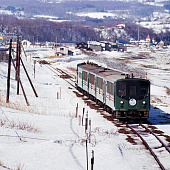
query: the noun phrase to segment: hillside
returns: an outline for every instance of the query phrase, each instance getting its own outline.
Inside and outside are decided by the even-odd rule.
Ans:
[[[124,30],[116,30],[114,29],[110,31],[107,30],[108,26],[112,26],[116,25],[117,22],[115,21],[111,23],[110,22],[106,22],[102,23],[102,25],[106,25],[104,30],[100,29],[101,25],[100,23],[98,24],[91,24],[91,22],[83,22],[85,23],[79,22],[61,22],[61,23],[49,21],[38,19],[20,19],[10,16],[0,16],[0,21],[1,33],[5,35],[7,33],[14,33],[14,35],[18,35],[23,38],[21,39],[26,39],[34,43],[38,40],[40,42],[45,42],[47,41],[51,42],[55,42],[57,37],[57,42],[64,42],[62,41],[69,42],[85,42],[89,40],[108,40],[115,41],[116,39],[120,39],[129,41],[131,38],[136,39],[137,39],[138,31],[138,27],[136,24],[132,23],[126,23],[126,26]],[[144,28],[140,27],[140,37],[141,39],[145,39],[149,33],[151,37],[153,37],[158,41],[160,40],[159,35],[160,34],[155,34],[152,29]],[[162,38],[164,39],[168,38],[168,32],[164,33]]]

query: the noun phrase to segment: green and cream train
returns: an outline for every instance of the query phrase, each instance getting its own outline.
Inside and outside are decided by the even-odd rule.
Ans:
[[[123,78],[121,72],[106,68],[98,66],[97,64],[91,63],[81,63],[77,65],[77,80],[76,85],[77,89],[99,104],[103,106],[108,112],[114,114],[116,118],[121,119],[134,119],[145,120],[149,117],[150,105],[150,81],[146,79],[134,78],[133,76],[125,75],[125,78]]]

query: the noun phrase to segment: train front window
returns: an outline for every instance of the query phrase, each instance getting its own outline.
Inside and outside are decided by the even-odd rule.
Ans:
[[[124,81],[119,81],[121,82],[117,82],[117,96],[121,97],[121,98],[125,96],[126,96],[126,82]]]
[[[130,96],[136,96],[136,86],[130,86]]]
[[[149,89],[150,83],[148,82],[142,82],[141,80],[140,85],[140,98],[146,98],[149,94]]]

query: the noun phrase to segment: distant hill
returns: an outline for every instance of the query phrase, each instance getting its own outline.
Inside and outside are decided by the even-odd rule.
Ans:
[[[10,33],[14,33],[15,35],[19,35],[22,39],[26,39],[32,42],[33,44],[38,38],[38,41],[43,42],[49,41],[50,42],[55,42],[56,40],[56,36],[59,42],[86,42],[90,40],[97,40],[95,41],[104,40],[109,40],[113,42],[117,39],[127,40],[128,42],[131,38],[136,39],[137,39],[138,31],[138,27],[136,24],[132,23],[126,23],[126,27],[122,30],[117,29],[116,31],[113,27],[113,29],[108,29],[111,27],[106,26],[101,28],[100,24],[89,26],[81,24],[81,22],[67,22],[57,23],[49,21],[37,19],[19,19],[15,17],[11,16],[0,16],[0,23],[1,33],[3,34]],[[144,28],[140,27],[140,36],[141,40],[146,38],[148,34],[158,40],[159,36],[159,35],[154,34],[152,29]],[[166,36],[165,32],[164,35],[160,35],[162,36]],[[106,25],[108,24],[107,22]],[[168,36],[168,31],[167,34]]]
[[[75,0],[69,1],[63,1],[56,3],[54,3],[58,1],[54,0],[24,0],[1,0],[0,3],[0,7],[2,7],[6,6],[6,7],[10,6],[10,8],[16,8],[23,9],[24,15],[29,18],[33,17],[36,15],[46,15],[58,17],[61,19],[81,20],[85,19],[80,17],[78,19],[76,15],[77,13],[86,12],[109,12],[113,13],[117,15],[117,18],[121,17],[128,18],[132,18],[132,20],[135,18],[139,18],[151,15],[153,11],[160,11],[164,9],[161,7],[157,7],[149,5],[145,5],[137,2],[131,1],[133,2],[121,1],[109,1],[111,0],[105,1],[74,1]]]

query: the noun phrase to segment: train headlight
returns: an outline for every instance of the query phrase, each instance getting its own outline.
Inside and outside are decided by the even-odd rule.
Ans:
[[[131,106],[135,106],[136,104],[136,100],[135,99],[131,99],[130,98],[129,103]]]
[[[144,104],[142,105],[146,105],[146,101],[141,102]]]
[[[124,102],[125,101],[120,101],[120,104],[123,104]]]

